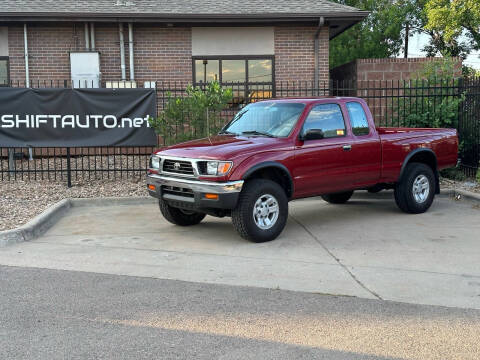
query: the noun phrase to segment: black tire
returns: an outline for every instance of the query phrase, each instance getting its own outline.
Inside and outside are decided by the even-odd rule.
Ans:
[[[422,163],[410,163],[407,166],[401,180],[396,184],[394,193],[397,206],[404,212],[414,214],[423,213],[429,209],[434,199],[436,182],[434,173],[431,167]],[[416,197],[413,184],[417,181],[421,183],[423,181],[423,185],[427,187],[428,190],[418,192]],[[428,183],[425,183],[425,178]]]
[[[232,212],[232,222],[235,229],[239,234],[243,238],[256,243],[260,243],[273,240],[278,237],[285,227],[288,216],[288,199],[284,190],[279,184],[270,180],[262,179],[253,179],[246,182],[240,194],[237,206]],[[254,208],[257,202],[262,199],[267,199],[267,195],[273,197],[278,206],[278,216],[272,226],[267,229],[262,229],[256,222],[254,215]]]
[[[159,207],[162,214],[166,220],[173,224],[181,226],[190,226],[199,224],[206,216],[204,213],[192,212],[173,207],[163,200],[159,200]]]
[[[353,195],[353,191],[350,191],[346,192],[338,193],[322,195],[322,199],[327,202],[333,204],[343,204],[347,202],[351,197]]]

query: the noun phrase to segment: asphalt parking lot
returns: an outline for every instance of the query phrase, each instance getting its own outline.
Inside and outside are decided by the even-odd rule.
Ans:
[[[81,272],[0,266],[0,358],[9,360],[122,359],[283,360],[299,359],[354,360],[478,360],[480,356],[480,311],[476,310],[407,304],[394,302],[250,287],[232,286]]]
[[[349,296],[433,305],[480,309],[480,208],[477,202],[456,201],[444,196],[437,197],[429,212],[419,215],[405,215],[397,209],[390,192],[377,194],[359,193],[346,205],[331,205],[317,198],[290,202],[290,217],[284,233],[274,242],[259,244],[250,243],[240,238],[234,231],[229,218],[220,219],[208,217],[198,226],[186,228],[176,227],[166,222],[159,213],[157,205],[152,201],[134,205],[82,207],[72,209],[41,238],[0,249],[0,265],[83,271],[119,275],[125,275],[218,284],[247,286]]]

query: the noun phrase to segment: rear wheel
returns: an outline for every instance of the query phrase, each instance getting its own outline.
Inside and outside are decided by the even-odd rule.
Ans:
[[[405,172],[400,182],[397,183],[395,189],[395,200],[398,207],[403,211],[407,213],[422,213],[428,210],[433,201],[435,193],[435,178],[433,170],[428,166],[422,163],[411,163],[406,166]]]
[[[350,191],[346,192],[338,193],[322,195],[322,199],[332,204],[341,204],[345,203],[350,199],[353,194],[353,191]]]
[[[195,225],[201,222],[205,218],[206,214],[181,209],[170,206],[168,203],[162,200],[159,200],[159,207],[161,212],[165,219],[171,223],[181,226],[188,226]]]
[[[274,240],[281,233],[285,226],[288,215],[288,200],[284,190],[279,184],[270,180],[260,179],[254,179],[247,182],[240,194],[239,201],[236,208],[232,212],[232,223],[237,232],[244,238],[253,242],[259,243]]]

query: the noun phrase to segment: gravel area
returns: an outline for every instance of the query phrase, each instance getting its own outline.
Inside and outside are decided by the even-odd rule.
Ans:
[[[144,177],[134,179],[114,180],[95,180],[89,181],[85,180],[80,183],[73,183],[73,188],[67,188],[65,182],[33,181],[6,181],[0,182],[0,231],[16,228],[26,223],[31,219],[39,214],[50,206],[65,198],[83,198],[106,197],[125,197],[148,196]]]
[[[477,193],[480,193],[480,183],[470,180],[472,181],[456,181],[448,179],[442,178],[440,182],[441,186],[441,188],[458,189]]]

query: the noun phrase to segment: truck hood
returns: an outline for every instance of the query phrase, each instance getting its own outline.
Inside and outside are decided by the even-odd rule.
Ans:
[[[256,153],[266,151],[278,150],[286,147],[286,139],[282,138],[271,138],[259,136],[243,136],[220,135],[207,138],[181,143],[156,152],[160,156],[184,157],[189,158],[216,160],[235,160],[236,158],[243,157],[252,153]]]

